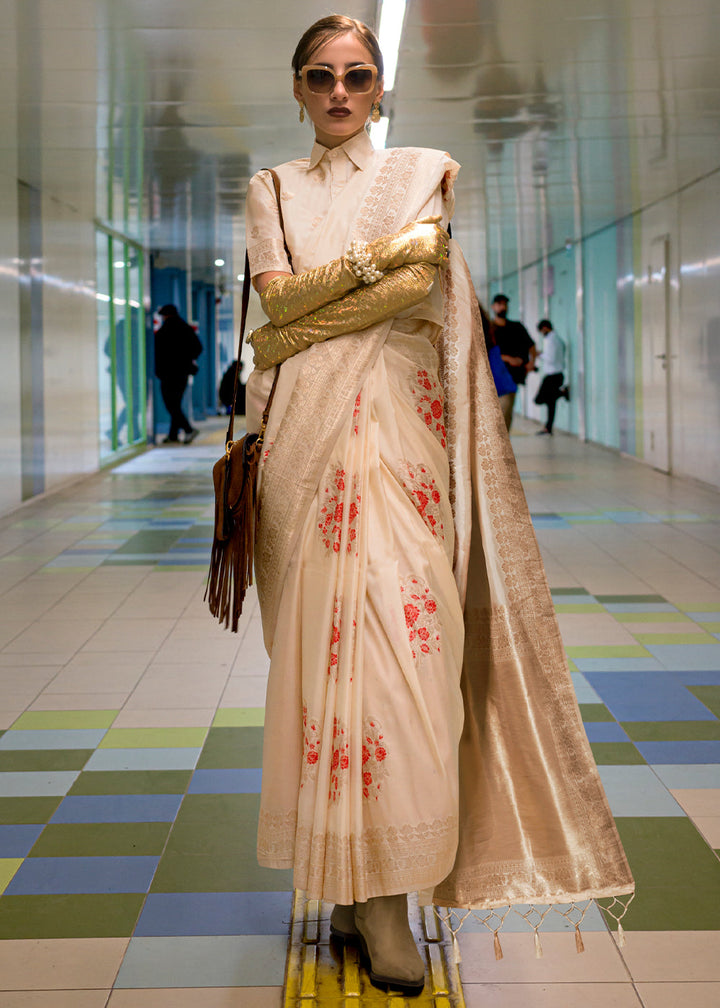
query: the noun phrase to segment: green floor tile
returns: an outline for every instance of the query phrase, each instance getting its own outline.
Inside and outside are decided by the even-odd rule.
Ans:
[[[713,623],[705,623],[701,624],[704,630],[705,630],[710,634],[715,634],[720,633],[720,622],[715,622]]]
[[[262,747],[263,729],[259,727],[236,728],[232,727],[222,727],[220,728],[211,728],[197,764],[197,769],[256,768],[262,766]]]
[[[286,891],[292,889],[292,870],[277,870],[259,867],[254,852],[247,857],[220,855],[196,855],[166,854],[161,860],[150,889],[150,893],[205,892],[243,892]]]
[[[57,771],[78,770],[82,769],[93,754],[93,749],[69,750],[26,750],[0,750],[0,772]]]
[[[611,722],[616,720],[605,705],[601,703],[585,703],[579,705],[581,715],[583,722]]]
[[[560,588],[552,587],[551,592],[552,596],[572,595],[574,596],[585,595],[589,595],[586,589],[578,587],[566,587]]]
[[[13,729],[31,730],[48,729],[92,729],[109,728],[118,714],[118,710],[58,710],[56,711],[28,711],[21,715],[13,725]]]
[[[599,765],[624,765],[645,764],[645,759],[631,742],[592,742],[591,747],[595,761]]]
[[[720,721],[675,721],[673,722],[622,722],[622,726],[630,738],[637,742],[652,741],[689,741],[720,740]]]
[[[176,817],[166,848],[166,854],[231,854],[241,855],[255,852],[260,795],[250,793],[227,795],[186,795]]]
[[[584,604],[580,603],[564,604],[555,602],[555,610],[558,614],[569,613],[583,614],[592,613],[605,613],[604,607],[597,603],[591,602]]]
[[[176,542],[178,538],[187,534],[187,530],[182,528],[170,530],[144,530],[136,533],[129,538],[126,543],[115,552],[116,556],[126,554],[154,554],[167,552]]]
[[[650,634],[634,634],[635,639],[639,642],[645,645],[676,645],[685,644],[689,645],[706,644],[714,644],[718,642],[710,634],[704,633],[678,634]]]
[[[6,888],[23,862],[24,858],[0,858],[0,894],[4,893]]]
[[[720,685],[707,685],[705,686],[688,686],[689,691],[707,707],[716,717],[720,718]]]
[[[111,728],[103,738],[98,748],[146,748],[201,747],[209,730],[204,727],[165,727],[156,729],[144,728]]]
[[[623,921],[623,927],[638,931],[720,930],[720,862],[690,821],[681,817],[634,817],[617,819],[618,829],[636,881],[637,894]]]
[[[667,601],[663,596],[651,594],[625,595],[598,595],[595,596],[598,601],[607,604],[619,604],[626,603],[630,604],[657,603],[666,603]]]
[[[263,727],[265,714],[264,708],[219,708],[216,713],[211,727]]]
[[[648,651],[640,645],[597,645],[593,646],[572,646],[566,648],[567,654],[572,658],[579,658],[640,657],[652,657]]]
[[[68,795],[159,794],[185,794],[192,775],[192,770],[181,770],[179,771],[87,771],[80,774],[69,791]]]
[[[83,857],[106,856],[150,856],[162,854],[171,827],[171,823],[149,822],[136,823],[60,823],[47,825],[30,852],[30,857]]]
[[[144,894],[82,894],[78,895],[5,895],[0,901],[0,939],[86,938],[127,937],[132,935],[145,898]]]
[[[48,822],[62,801],[63,796],[44,796],[34,797],[6,797],[0,798],[0,825],[14,825],[44,823]]]

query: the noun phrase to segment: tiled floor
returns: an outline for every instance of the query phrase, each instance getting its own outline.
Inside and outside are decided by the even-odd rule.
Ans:
[[[280,1008],[291,906],[290,875],[258,868],[254,853],[266,669],[255,597],[250,598],[237,637],[216,627],[202,603],[212,517],[209,470],[219,448],[212,432],[189,448],[158,449],[0,520],[0,968],[0,1002],[4,1008],[231,1008]],[[483,926],[470,924],[460,933],[461,971],[468,1008],[574,1005],[710,1008],[720,999],[720,494],[565,438],[535,439],[520,425],[514,443],[549,575],[587,731],[638,883],[638,895],[626,916],[627,944],[620,949],[595,907],[585,916],[585,953],[577,956],[572,931],[562,920],[543,932],[543,958],[535,958],[532,932],[517,919],[505,931],[500,961]]]

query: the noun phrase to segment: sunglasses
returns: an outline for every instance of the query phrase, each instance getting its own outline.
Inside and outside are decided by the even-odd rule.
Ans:
[[[343,74],[338,75],[328,67],[317,65],[304,65],[301,71],[301,76],[309,91],[314,94],[328,94],[332,92],[337,82],[341,81],[348,93],[359,94],[367,94],[374,89],[377,79],[377,68],[373,65],[357,65],[349,68]]]

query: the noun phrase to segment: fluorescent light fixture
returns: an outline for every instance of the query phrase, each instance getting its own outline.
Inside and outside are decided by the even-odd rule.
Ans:
[[[225,260],[221,258],[217,258],[214,262],[215,267],[221,267],[225,265]]]
[[[237,276],[237,280],[241,282],[244,282],[244,274],[238,274]]]
[[[406,0],[383,0],[381,9],[378,39],[384,62],[384,87],[386,91],[390,91],[394,88],[400,42],[405,14]]]
[[[126,264],[124,260],[118,260],[113,263],[114,268],[124,268]]]
[[[371,123],[370,128],[370,137],[372,144],[375,149],[384,149],[386,145],[387,135],[389,124],[389,117],[382,117],[377,123]]]

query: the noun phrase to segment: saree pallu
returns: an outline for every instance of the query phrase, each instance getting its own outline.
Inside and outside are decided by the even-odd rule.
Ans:
[[[443,280],[444,326],[439,336],[418,320],[392,320],[312,348],[283,365],[268,429],[261,480],[256,568],[266,644],[271,655],[258,852],[261,864],[295,868],[295,885],[314,896],[341,903],[420,888],[442,905],[487,907],[534,902],[552,903],[630,893],[634,886],[579,716],[543,567],[489,369],[474,291],[460,250],[454,243]],[[421,183],[438,191],[444,165],[439,153],[409,149],[387,152],[355,220],[355,233],[366,240],[398,229],[427,205],[428,192],[415,187]]]

